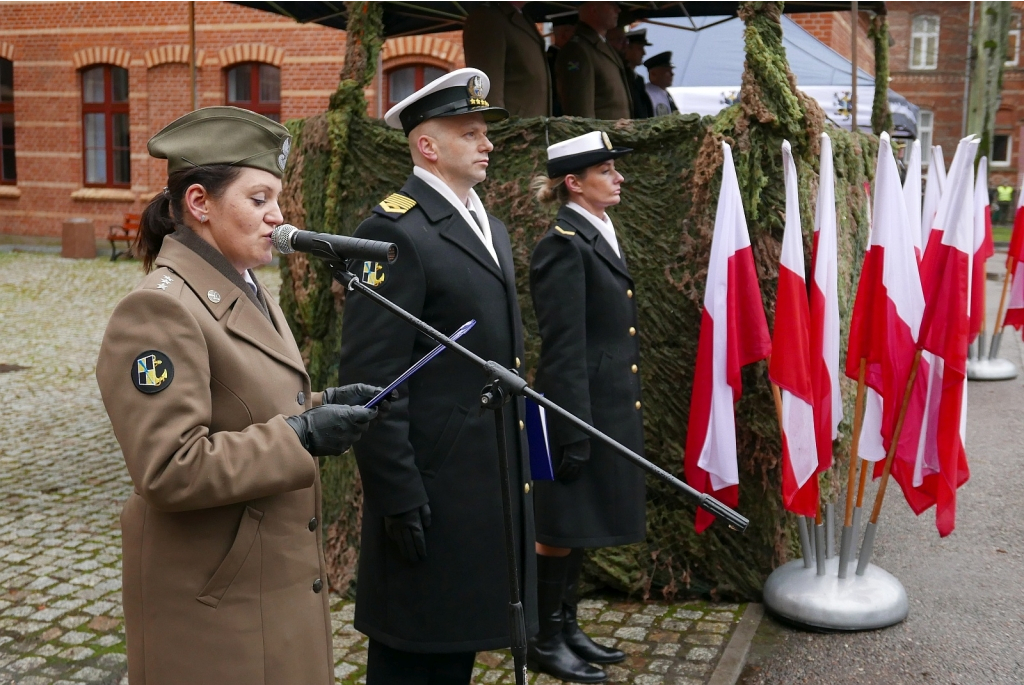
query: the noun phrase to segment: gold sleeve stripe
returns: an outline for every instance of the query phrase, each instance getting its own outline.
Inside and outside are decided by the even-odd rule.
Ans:
[[[380,206],[388,213],[396,213],[403,214],[416,205],[416,201],[411,198],[396,193],[390,195],[380,202]]]
[[[554,228],[557,232],[563,235],[570,236],[576,235],[575,231],[567,231],[556,225]]]

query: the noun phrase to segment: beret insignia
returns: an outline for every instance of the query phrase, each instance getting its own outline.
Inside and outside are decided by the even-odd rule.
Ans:
[[[158,350],[148,350],[137,356],[132,364],[131,375],[133,383],[138,390],[145,394],[154,394],[167,388],[173,380],[174,374],[174,367],[168,356]]]
[[[284,171],[290,152],[290,138],[285,138],[282,143],[280,153],[277,160],[278,165],[282,172]]]

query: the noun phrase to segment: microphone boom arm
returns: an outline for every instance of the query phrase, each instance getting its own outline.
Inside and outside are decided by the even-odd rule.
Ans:
[[[510,395],[521,395],[529,398],[593,438],[610,447],[621,456],[689,498],[696,500],[697,505],[717,517],[723,518],[731,528],[744,532],[750,520],[706,493],[702,493],[595,428],[535,391],[517,374],[493,361],[487,361],[379,294],[347,270],[343,262],[329,259],[333,277],[348,290],[357,290],[434,340],[461,355],[487,371],[493,382],[497,382]]]

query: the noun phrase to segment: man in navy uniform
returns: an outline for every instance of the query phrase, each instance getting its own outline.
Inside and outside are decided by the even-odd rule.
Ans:
[[[648,70],[649,82],[646,87],[646,91],[653,106],[653,116],[664,116],[677,112],[677,108],[670,94],[667,89],[672,86],[674,75],[674,66],[671,62],[672,52],[666,51],[652,57],[643,63]]]
[[[446,351],[401,386],[389,416],[367,432],[356,455],[364,490],[361,555],[359,564],[355,627],[369,636],[367,685],[469,684],[475,652],[509,647],[508,584],[495,421],[491,412],[480,410],[480,392],[489,380],[485,372],[452,351]],[[394,263],[361,262],[353,271],[385,297],[448,335],[473,318],[477,324],[459,341],[482,358],[516,369],[525,355],[510,239],[503,223],[486,212],[473,187],[485,179],[492,145],[487,137],[487,123],[508,117],[506,110],[488,105],[489,77],[471,67],[446,74],[399,103],[386,114],[385,122],[407,134],[414,167],[403,188],[382,200],[356,231],[356,237],[396,243],[400,255]],[[339,377],[386,385],[437,343],[361,295],[350,295],[345,303]],[[536,631],[533,506],[521,399],[507,405],[505,412],[517,563],[521,575],[529,634]]]

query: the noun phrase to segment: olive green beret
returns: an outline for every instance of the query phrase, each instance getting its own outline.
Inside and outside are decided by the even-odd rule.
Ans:
[[[196,110],[181,117],[166,126],[149,140],[148,149],[151,156],[168,160],[168,173],[206,165],[223,164],[250,167],[267,171],[278,178],[282,177],[290,150],[290,134],[284,126],[266,117],[241,108],[226,106],[214,106]]]

